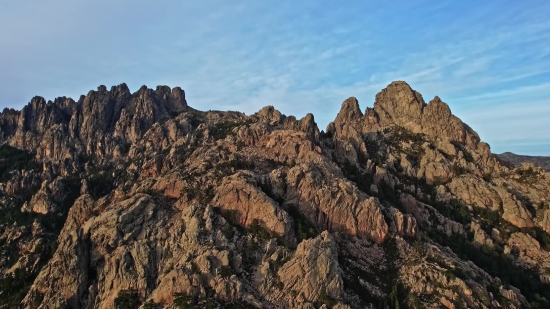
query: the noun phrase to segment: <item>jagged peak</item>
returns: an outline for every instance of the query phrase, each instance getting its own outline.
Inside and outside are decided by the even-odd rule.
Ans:
[[[118,85],[111,86],[109,91],[105,85],[99,85],[96,90],[90,90],[85,94],[80,95],[77,101],[76,101],[69,97],[63,96],[57,97],[53,100],[47,100],[41,96],[35,96],[24,106],[19,110],[13,108],[9,109],[4,109],[0,114],[9,113],[18,113],[23,110],[35,110],[39,109],[43,106],[47,106],[68,107],[74,103],[81,105],[87,101],[91,103],[95,101],[96,95],[101,94],[103,98],[110,97],[115,98],[134,95],[138,95],[142,92],[149,93],[154,93],[165,99],[169,99],[173,109],[178,110],[187,107],[187,103],[185,99],[185,91],[179,87],[174,87],[172,90],[169,86],[161,85],[157,86],[155,90],[148,88],[145,84],[137,91],[132,94],[126,83],[122,83]],[[104,104],[113,104],[112,100],[105,100]]]
[[[185,92],[182,88],[178,87],[174,87],[171,92],[172,95],[177,96],[181,96],[184,100],[185,98]]]
[[[273,112],[277,110],[271,104],[260,109],[257,113],[259,115],[268,115],[273,113]]]
[[[301,131],[305,133],[311,141],[318,141],[320,132],[316,123],[314,119],[314,114],[309,113],[299,120],[297,120],[295,116],[289,116],[284,119],[283,129],[284,129]]]
[[[343,289],[343,279],[356,277],[390,297],[384,278],[400,283],[411,292],[420,280],[430,291],[444,291],[457,300],[456,286],[476,292],[465,296],[463,304],[483,306],[490,292],[478,287],[489,286],[520,306],[521,294],[484,271],[468,259],[461,260],[452,250],[434,250],[460,241],[473,255],[490,249],[494,242],[479,224],[485,214],[498,215],[520,228],[537,224],[549,231],[548,215],[544,225],[538,223],[512,190],[522,190],[523,184],[502,184],[519,176],[514,173],[486,180],[507,170],[481,157],[482,151],[471,151],[449,139],[464,138],[466,125],[450,114],[448,106],[437,96],[426,106],[420,95],[404,83],[393,83],[384,91],[391,92],[380,105],[361,112],[356,97],[346,99],[337,118],[338,128],[332,122],[321,139],[313,113],[300,118],[284,116],[271,105],[263,108],[248,119],[241,113],[214,111],[173,115],[185,93],[180,89],[161,86],[152,89],[142,88],[132,96],[124,83],[106,92],[100,87],[89,100],[90,110],[78,110],[68,122],[60,123],[54,108],[43,108],[27,119],[31,130],[10,135],[17,126],[9,117],[0,118],[1,136],[12,137],[13,144],[35,150],[38,157],[45,159],[41,170],[18,172],[9,185],[0,185],[0,190],[41,185],[22,210],[58,214],[57,196],[69,209],[64,229],[56,235],[59,245],[50,262],[42,260],[22,306],[31,307],[39,296],[43,307],[75,306],[91,297],[85,288],[93,280],[95,305],[108,306],[127,293],[123,288],[138,286],[135,297],[148,294],[149,301],[171,306],[176,286],[193,298],[208,290],[211,299],[249,299],[258,295],[258,307],[310,307],[332,297],[338,308],[358,308],[365,305],[357,301],[365,290]],[[491,236],[499,247],[494,256],[515,258],[514,251],[501,253],[502,246],[518,246],[519,231],[508,241],[497,225]],[[17,250],[32,258],[41,248],[26,232],[23,239],[10,238],[32,250]],[[401,130],[379,130],[403,120],[404,128],[430,134],[436,138],[406,134]],[[245,273],[270,265],[260,285]],[[137,248],[143,252],[131,261],[135,267],[101,261],[123,261]],[[164,243],[168,253],[150,262],[159,241]],[[386,278],[380,267],[388,269],[394,265],[405,267]],[[548,255],[535,245],[537,261],[548,261]],[[22,255],[17,269],[26,270],[28,258]],[[431,239],[420,238],[412,245],[416,235],[442,235]],[[56,178],[58,174],[71,175],[75,170],[78,177]],[[453,280],[448,279],[454,268],[461,271]],[[74,193],[83,194],[66,202],[65,196]],[[474,251],[477,243],[488,245],[481,251]],[[477,204],[488,211],[478,215]],[[439,266],[425,258],[442,260]],[[300,303],[294,302],[293,292],[300,296]],[[537,194],[548,196],[544,186]],[[296,273],[306,273],[305,279],[297,278]],[[534,192],[532,186],[520,192]],[[136,274],[135,269],[152,270]],[[92,262],[80,263],[81,256]],[[150,290],[147,282],[157,282]],[[79,188],[70,186],[81,180]],[[389,114],[382,103],[392,108]],[[429,255],[417,254],[429,249]],[[441,303],[452,304],[444,297]],[[498,306],[495,297],[490,304]],[[511,277],[506,271],[501,278]]]
[[[394,81],[376,95],[376,100],[374,104],[374,107],[380,106],[386,110],[407,109],[410,109],[412,105],[420,111],[425,104],[423,99],[421,95],[417,92],[412,89],[409,84],[403,81]]]
[[[341,108],[335,120],[335,124],[338,125],[359,119],[363,116],[363,114],[360,109],[358,100],[354,97],[350,97],[342,103]]]
[[[301,122],[310,124],[314,124],[316,125],[314,118],[314,115],[312,113],[308,113],[299,121]]]
[[[426,108],[429,110],[437,110],[439,115],[442,115],[446,117],[452,115],[450,107],[437,96],[436,96],[427,104]]]
[[[16,114],[20,111],[18,111],[13,108],[11,108],[5,107],[0,114],[0,115],[3,114],[5,115],[10,114]]]
[[[47,103],[45,99],[46,98],[44,98],[40,96],[34,96],[31,100],[29,104],[30,105],[34,108],[39,107],[37,106],[45,105]]]
[[[286,118],[281,112],[274,108],[274,106],[269,105],[264,107],[254,114],[256,116],[265,121],[269,124],[272,125],[278,125],[282,123],[285,119]]]
[[[110,92],[113,93],[123,95],[127,94],[127,95],[131,94],[131,93],[126,83],[122,83],[116,86],[112,86]]]

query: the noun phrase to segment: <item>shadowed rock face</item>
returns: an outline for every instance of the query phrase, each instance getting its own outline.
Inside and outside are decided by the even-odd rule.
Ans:
[[[37,96],[21,111],[5,109],[0,115],[0,277],[0,306],[21,304],[22,308],[115,308],[117,304],[141,303],[143,308],[167,308],[193,306],[201,308],[374,308],[397,305],[401,308],[518,308],[550,306],[548,256],[550,248],[550,174],[530,164],[513,168],[502,164],[471,128],[451,113],[450,107],[437,96],[426,104],[421,95],[404,82],[393,82],[377,94],[374,106],[361,111],[357,99],[350,97],[324,132],[319,130],[311,113],[300,119],[282,114],[270,105],[249,116],[237,112],[197,111],[188,106],[182,89],[159,86],[155,90],[144,87],[132,94],[124,83],[108,90],[104,85],[75,101],[64,97],[48,102]]]
[[[19,112],[11,111],[4,111],[0,116],[3,140],[15,147],[36,150],[38,156],[43,159],[52,158],[57,160],[72,156],[74,152],[72,148],[76,148],[77,152],[100,156],[112,155],[120,145],[140,139],[153,124],[169,117],[173,114],[186,110],[187,106],[184,91],[177,87],[172,90],[165,86],[160,86],[155,90],[144,87],[132,95],[125,83],[118,86],[113,86],[110,91],[104,86],[98,87],[97,91],[91,91],[76,102],[69,98],[59,98],[52,102],[47,102],[41,97],[34,97],[29,104]]]

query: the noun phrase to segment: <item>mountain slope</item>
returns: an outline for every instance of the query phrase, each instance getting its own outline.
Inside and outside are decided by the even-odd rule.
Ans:
[[[501,159],[510,162],[516,167],[520,166],[524,163],[531,163],[537,167],[541,168],[548,172],[550,169],[550,157],[540,156],[533,156],[519,155],[509,152],[496,155]]]
[[[143,87],[132,95],[124,84],[107,90],[103,85],[75,102],[64,97],[48,103],[37,97],[20,112],[6,109],[0,116],[4,171],[2,190],[0,238],[3,306],[31,308],[187,308],[191,306],[218,308],[398,308],[520,308],[549,306],[550,193],[548,173],[531,165],[513,169],[502,165],[470,127],[460,121],[438,97],[426,104],[421,95],[403,82],[394,82],[376,96],[375,105],[362,113],[355,98],[347,99],[333,122],[320,132],[311,113],[299,120],[269,106],[250,116],[238,112],[198,111],[188,106],[181,88],[158,87],[155,91]]]

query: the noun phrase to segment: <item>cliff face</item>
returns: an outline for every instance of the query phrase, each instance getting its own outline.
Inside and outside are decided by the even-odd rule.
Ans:
[[[144,87],[132,95],[125,83],[107,90],[105,86],[98,87],[97,91],[91,91],[76,102],[69,98],[58,98],[52,102],[36,96],[21,111],[5,110],[0,116],[0,124],[3,140],[14,147],[35,151],[38,160],[51,162],[56,165],[62,165],[67,169],[61,172],[67,174],[78,168],[74,165],[60,164],[65,158],[74,161],[77,154],[102,158],[107,156],[117,157],[127,152],[125,146],[138,140],[155,124],[187,109],[185,94],[180,88],[171,89],[165,86],[160,86],[155,90]]]
[[[550,248],[550,173],[528,165],[513,169],[502,164],[471,128],[458,119],[438,96],[426,104],[421,95],[404,82],[394,82],[376,96],[375,105],[362,113],[356,98],[347,98],[333,123],[320,132],[311,113],[301,119],[283,115],[270,105],[250,116],[235,112],[201,112],[188,107],[182,89],[160,86],[153,90],[143,87],[133,95],[124,84],[108,89],[104,85],[75,101],[61,97],[50,103],[36,96],[22,111],[4,110],[0,115],[0,175],[0,240],[1,308],[21,307],[26,308],[229,308],[375,308],[387,306],[405,308],[518,308],[550,306],[549,277],[546,257]]]

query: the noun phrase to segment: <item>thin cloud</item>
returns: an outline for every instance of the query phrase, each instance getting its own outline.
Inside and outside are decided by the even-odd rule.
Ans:
[[[363,108],[372,105],[376,94],[393,80],[405,80],[428,100],[437,94],[451,106],[454,113],[462,117],[489,142],[502,140],[502,135],[550,137],[550,131],[539,129],[546,118],[541,112],[549,97],[550,47],[550,4],[542,1],[537,7],[511,2],[504,6],[497,2],[477,4],[475,10],[453,0],[426,5],[403,1],[379,3],[356,2],[345,6],[327,3],[320,9],[316,1],[270,3],[251,1],[234,4],[216,0],[191,3],[164,0],[157,6],[144,1],[122,1],[112,4],[105,0],[89,3],[56,0],[30,8],[23,2],[14,2],[0,13],[0,28],[17,30],[0,34],[0,69],[0,105],[19,108],[37,93],[50,99],[60,95],[77,97],[100,84],[110,85],[125,82],[134,90],[145,84],[153,88],[157,83],[185,88],[189,104],[200,109],[240,110],[250,115],[266,105],[273,105],[285,113],[300,117],[311,111],[322,129],[333,120],[343,100],[351,96],[358,97]],[[513,104],[522,104],[526,110],[539,111],[529,114],[492,114],[504,110],[514,111]],[[63,12],[64,19],[51,23],[52,12]],[[512,122],[523,125],[522,130],[504,125]],[[489,125],[500,128],[498,132],[490,129]]]

